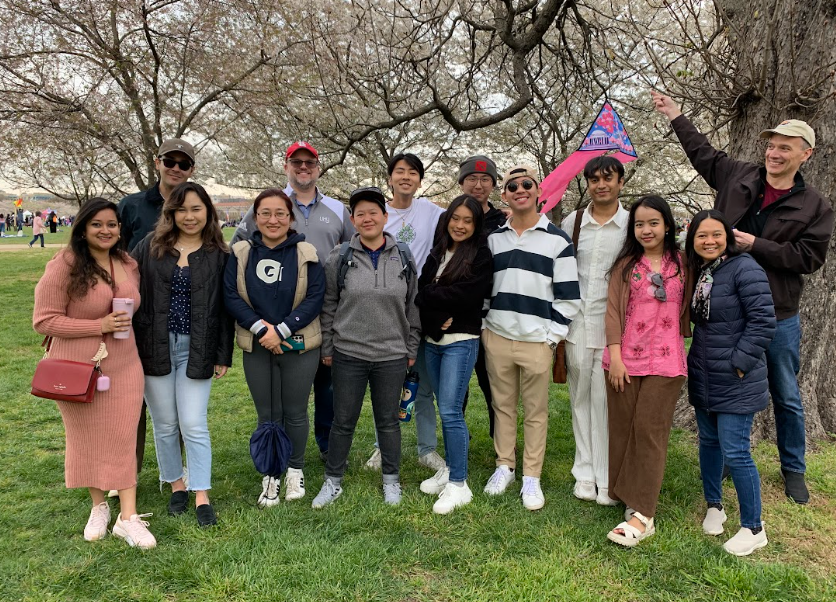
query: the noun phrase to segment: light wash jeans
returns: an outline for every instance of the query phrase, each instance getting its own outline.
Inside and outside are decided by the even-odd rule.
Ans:
[[[192,379],[185,376],[189,355],[190,336],[169,332],[169,346],[172,371],[166,376],[145,376],[145,397],[152,419],[156,452],[161,481],[171,483],[183,477],[183,469],[179,439],[181,433],[184,442],[189,472],[189,490],[202,491],[211,489],[211,473],[212,453],[207,418],[207,409],[213,379]]]
[[[425,342],[426,363],[432,386],[438,400],[447,465],[450,470],[449,480],[453,482],[462,482],[466,480],[468,467],[469,435],[463,412],[463,404],[479,351],[480,342],[478,338],[441,345]]]

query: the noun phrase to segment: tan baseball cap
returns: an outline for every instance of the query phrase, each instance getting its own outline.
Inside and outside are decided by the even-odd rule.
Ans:
[[[509,168],[503,175],[503,186],[507,185],[511,180],[523,177],[527,177],[531,179],[539,186],[540,179],[536,171],[533,167],[523,164],[516,164]]]
[[[193,146],[184,140],[177,138],[164,140],[158,151],[158,156],[163,156],[172,152],[180,152],[186,155],[194,162],[195,160],[195,151]]]
[[[793,119],[789,119],[782,122],[774,128],[765,130],[760,133],[760,138],[768,138],[775,134],[783,135],[789,137],[799,137],[809,144],[811,148],[815,148],[815,132],[805,121]]]

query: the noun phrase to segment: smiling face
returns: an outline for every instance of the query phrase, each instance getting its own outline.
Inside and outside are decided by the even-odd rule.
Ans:
[[[701,222],[694,235],[694,249],[697,255],[706,262],[710,262],[716,259],[725,253],[727,246],[727,237],[725,229],[722,223],[716,219],[707,218]]]
[[[599,206],[608,206],[618,202],[619,195],[624,185],[624,179],[619,177],[618,173],[614,170],[607,173],[603,173],[599,170],[587,179],[588,189],[591,198],[594,203]]]
[[[173,215],[175,224],[178,230],[187,235],[198,235],[202,233],[207,221],[207,208],[196,192],[190,191],[186,193],[183,204],[175,210]]]
[[[115,211],[111,209],[103,209],[95,214],[87,224],[85,230],[84,237],[91,251],[101,251],[108,252],[118,242],[120,229],[120,225]]]
[[[288,231],[290,227],[292,214],[288,210],[287,205],[282,198],[275,196],[273,197],[267,197],[262,199],[256,212],[256,225],[262,236],[263,242],[268,246],[274,246],[284,241],[287,237]]]
[[[388,214],[383,211],[377,202],[360,200],[354,207],[351,217],[352,223],[363,241],[377,241],[381,236],[388,219]]]
[[[461,205],[455,209],[451,216],[448,226],[448,232],[452,241],[451,250],[454,250],[458,244],[467,240],[474,235],[475,230],[474,217],[471,211],[465,205]]]
[[[160,175],[160,186],[164,189],[170,190],[182,183],[187,181],[194,174],[194,164],[190,158],[185,153],[179,152],[169,152],[164,157],[155,159],[155,167]],[[189,168],[183,171],[181,164],[188,164]],[[173,167],[167,167],[166,162],[170,163],[174,161]]]
[[[405,160],[401,160],[396,163],[388,180],[389,185],[394,192],[409,197],[414,197],[414,196],[421,184],[421,177],[418,170],[413,167]]]
[[[469,175],[464,178],[460,186],[463,193],[474,197],[478,202],[484,206],[488,201],[490,195],[494,188],[493,178],[485,173],[475,173]]]
[[[637,208],[635,214],[634,235],[644,249],[646,253],[659,253],[664,247],[664,242],[666,231],[666,226],[662,213],[649,207],[642,205]]]
[[[812,154],[812,149],[799,137],[789,137],[778,134],[773,134],[768,141],[765,153],[765,163],[767,174],[774,178],[788,178],[793,177],[800,167]]]
[[[511,209],[515,213],[527,213],[532,211],[536,211],[536,202],[540,195],[541,190],[536,181],[529,177],[525,176],[512,179],[504,184],[504,188],[502,194],[502,199]]]
[[[320,165],[318,159],[313,153],[306,149],[300,148],[293,153],[285,162],[284,169],[291,187],[297,191],[309,190],[315,187],[320,173]]]

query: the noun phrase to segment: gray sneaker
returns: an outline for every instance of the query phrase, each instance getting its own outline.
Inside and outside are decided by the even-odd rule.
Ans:
[[[401,486],[399,482],[393,483],[383,483],[383,494],[385,503],[391,505],[398,505],[401,501]]]
[[[312,503],[312,508],[317,509],[325,507],[337,499],[342,494],[342,488],[334,483],[330,478],[327,477],[320,491],[314,499]]]

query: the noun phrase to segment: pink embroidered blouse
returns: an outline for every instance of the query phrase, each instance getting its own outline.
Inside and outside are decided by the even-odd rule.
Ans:
[[[677,274],[677,265],[667,257],[663,258],[662,273],[667,300],[659,301],[656,297],[657,287],[651,281],[653,271],[647,259],[643,257],[634,267],[630,280],[630,294],[626,312],[625,329],[622,335],[621,350],[622,360],[630,376],[647,376],[652,375],[670,377],[687,376],[687,368],[684,338],[680,333],[680,315],[685,286],[684,273]],[[604,349],[603,368],[609,371],[610,361],[609,349]]]

